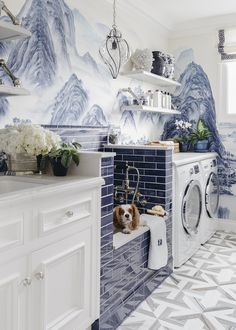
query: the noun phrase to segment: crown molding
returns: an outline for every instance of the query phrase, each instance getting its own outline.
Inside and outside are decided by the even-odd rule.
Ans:
[[[144,4],[143,0],[127,0],[125,1],[118,1],[117,4],[123,15],[133,12],[134,18],[135,20],[135,16],[140,14],[146,16],[155,27],[161,35],[165,36],[169,39],[173,39],[191,36],[198,35],[213,33],[219,29],[222,29],[228,27],[236,26],[236,13],[226,15],[222,15],[211,17],[198,19],[176,24],[171,24],[168,20],[168,16],[165,20],[165,14],[162,15],[161,23],[158,19],[158,17],[155,11],[154,12],[150,11],[146,1],[145,5]],[[111,5],[113,4],[113,0],[105,0]],[[166,22],[163,25],[163,21]]]
[[[236,26],[236,12],[235,14],[223,15],[206,18],[183,22],[184,23],[177,24],[173,26],[173,29],[169,37],[170,39],[174,39],[182,37],[186,37],[196,35],[200,35],[204,34],[215,33],[215,31],[229,27]]]

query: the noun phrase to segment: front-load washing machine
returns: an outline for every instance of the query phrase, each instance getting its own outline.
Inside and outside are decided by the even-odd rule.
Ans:
[[[189,155],[179,155],[173,157],[173,177],[174,181],[173,208],[173,253],[174,267],[179,267],[184,263],[199,249],[201,244],[200,241],[201,237],[200,229],[201,223],[203,194],[202,189],[201,174],[201,170],[199,162],[194,162],[195,157],[194,153]]]
[[[218,174],[217,158],[217,154],[211,153],[207,156],[206,154],[206,159],[200,161],[201,170],[202,174],[203,200],[203,209],[201,223],[201,244],[204,244],[215,232],[217,228],[217,221],[216,221],[218,213],[219,202],[220,192]]]

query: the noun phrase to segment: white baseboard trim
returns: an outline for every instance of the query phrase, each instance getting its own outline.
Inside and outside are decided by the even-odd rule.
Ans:
[[[219,220],[218,218],[217,223],[217,229],[220,230],[232,232],[236,233],[236,220],[227,220],[229,219],[223,220]]]

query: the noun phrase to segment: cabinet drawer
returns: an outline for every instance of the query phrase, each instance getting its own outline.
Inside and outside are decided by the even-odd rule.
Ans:
[[[14,215],[10,216],[0,217],[0,252],[8,248],[16,246],[23,244],[23,230],[24,218],[23,214],[17,214],[19,215]]]
[[[85,220],[89,222],[92,218],[93,202],[93,196],[92,192],[86,192],[81,196],[77,196],[71,195],[71,198],[66,198],[65,200],[55,203],[52,202],[51,205],[46,204],[42,204],[38,214],[39,236],[43,236],[44,235],[64,228],[69,225],[81,222],[81,221]]]

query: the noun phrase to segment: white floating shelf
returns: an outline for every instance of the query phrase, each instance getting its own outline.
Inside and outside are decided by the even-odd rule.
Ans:
[[[145,112],[160,113],[173,115],[177,114],[181,114],[181,112],[176,110],[161,108],[146,106],[134,105],[130,105],[132,106],[126,106],[122,107],[122,110],[125,111],[136,111]]]
[[[30,95],[30,93],[29,91],[25,89],[20,87],[16,87],[10,86],[0,85],[0,96],[6,96],[4,97],[11,96],[25,96]]]
[[[29,37],[31,36],[31,32],[22,27],[18,25],[14,25],[13,23],[9,23],[4,21],[0,21],[0,41],[17,39],[22,38]]]
[[[162,87],[174,87],[181,86],[181,84],[171,79],[166,78],[152,73],[150,72],[140,70],[136,71],[138,70],[134,71],[124,72],[120,74],[129,78],[138,80],[151,84]]]

